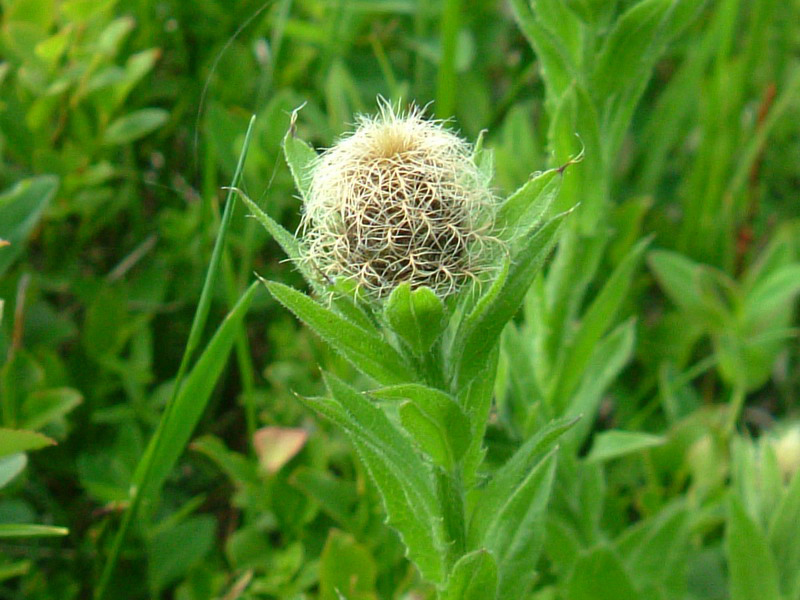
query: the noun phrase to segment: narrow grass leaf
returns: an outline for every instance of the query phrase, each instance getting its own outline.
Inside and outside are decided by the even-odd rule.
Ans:
[[[243,170],[251,137],[254,129],[255,117],[250,120],[245,136],[242,149],[227,196],[225,207],[203,286],[179,367],[171,397],[157,429],[137,467],[131,492],[130,503],[115,536],[107,558],[94,592],[95,600],[101,600],[105,595],[112,575],[129,528],[141,502],[144,488],[155,489],[150,483],[152,475],[158,455],[157,451],[164,428],[164,423],[171,420],[170,415],[174,410],[184,377],[201,339],[207,320],[224,250],[225,241],[233,212],[233,191],[237,186]],[[239,303],[240,306],[246,298],[248,306],[257,285],[253,284]],[[238,335],[238,322],[229,335],[233,336]],[[238,311],[235,306],[231,313]]]
[[[285,285],[275,282],[265,282],[266,286],[275,298],[304,322],[322,338],[357,368],[380,383],[391,384],[415,380],[413,374],[399,353],[379,337],[340,316],[316,302],[306,295]]]
[[[186,376],[183,384],[174,402],[174,408],[165,419],[160,422],[160,436],[163,442],[156,447],[151,439],[154,464],[148,480],[142,483],[142,494],[148,495],[154,492],[161,485],[172,469],[185,448],[197,423],[202,415],[214,389],[215,385],[225,366],[238,330],[258,289],[258,282],[254,282],[233,308],[210,341],[192,369]]]
[[[64,527],[39,525],[35,524],[0,524],[0,538],[21,537],[42,537],[63,536],[68,534],[69,530]]]

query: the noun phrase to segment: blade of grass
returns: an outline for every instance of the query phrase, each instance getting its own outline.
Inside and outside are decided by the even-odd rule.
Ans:
[[[442,10],[440,42],[441,53],[437,78],[437,85],[435,111],[438,118],[449,118],[453,116],[455,105],[456,75],[455,66],[458,43],[458,36],[460,24],[461,0],[445,0]]]
[[[148,488],[166,429],[165,423],[171,422],[182,383],[192,357],[200,342],[207,320],[211,302],[211,298],[220,268],[226,234],[232,217],[234,191],[229,188],[224,212],[203,287],[170,399],[157,429],[136,469],[130,491],[129,506],[118,529],[94,595],[97,600],[101,600],[104,596],[118,559],[122,545],[142,499],[144,489]],[[241,176],[255,121],[255,115],[250,121],[234,176],[230,187],[235,189]],[[243,299],[252,297],[255,287],[251,288]]]

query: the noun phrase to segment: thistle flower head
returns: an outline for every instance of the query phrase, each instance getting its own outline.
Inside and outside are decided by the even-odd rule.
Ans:
[[[474,163],[471,145],[443,127],[442,123],[425,119],[421,110],[414,108],[402,113],[384,102],[377,117],[359,117],[356,130],[320,155],[312,171],[302,224],[306,260],[328,279],[347,278],[373,297],[383,297],[405,281],[414,289],[425,285],[441,296],[446,296],[485,270],[494,213],[494,200],[485,177]]]

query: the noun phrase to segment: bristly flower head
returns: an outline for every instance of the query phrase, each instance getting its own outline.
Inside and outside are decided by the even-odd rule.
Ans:
[[[378,116],[359,116],[356,130],[320,155],[313,169],[302,224],[306,259],[329,280],[348,278],[371,297],[385,297],[398,285],[408,282],[414,289],[425,285],[442,297],[454,292],[467,280],[488,269],[494,213],[494,201],[487,179],[474,163],[472,146],[436,121],[425,119],[420,109],[413,107],[403,113],[383,101]]]

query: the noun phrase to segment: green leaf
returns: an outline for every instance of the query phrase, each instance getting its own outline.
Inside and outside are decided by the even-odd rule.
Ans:
[[[526,0],[512,0],[511,5],[517,23],[533,47],[537,58],[541,64],[542,76],[547,85],[548,99],[555,99],[560,97],[573,80],[578,78],[578,72],[561,38],[544,26],[534,10],[526,5]]]
[[[526,232],[539,225],[558,194],[562,179],[562,169],[552,169],[541,173],[536,173],[521,187],[507,198],[498,211],[496,219],[497,226],[501,236],[510,238],[510,242],[521,232]]]
[[[22,406],[20,424],[25,429],[38,429],[64,416],[78,406],[83,400],[83,396],[76,390],[72,388],[50,388],[50,389],[34,391],[26,397]]]
[[[182,451],[208,400],[235,338],[242,334],[241,324],[258,286],[253,283],[233,308],[195,365],[190,383],[183,379],[200,344],[211,307],[212,294],[220,271],[225,242],[233,213],[233,190],[238,185],[244,166],[255,121],[254,115],[250,120],[239,159],[231,182],[218,232],[173,389],[166,410],[137,467],[130,491],[130,504],[117,531],[98,581],[94,589],[94,599],[100,600],[104,597],[125,539],[146,491],[156,492]],[[190,418],[184,423],[179,420],[185,416]],[[187,396],[187,389],[197,397]],[[170,437],[173,433],[178,435],[177,440]],[[165,443],[166,447],[162,455],[161,448]]]
[[[196,515],[189,518],[173,527],[165,529],[153,536],[148,545],[148,576],[150,587],[155,595],[169,585],[187,574],[191,568],[201,562],[213,547],[216,528],[216,519],[210,515]]]
[[[786,598],[796,598],[800,589],[800,545],[797,538],[797,525],[800,521],[800,470],[794,474],[789,486],[776,510],[772,515],[768,531],[768,541],[777,565],[780,576],[781,588]]]
[[[635,582],[639,585],[658,585],[663,587],[669,584],[675,578],[677,587],[685,587],[685,582],[680,581],[688,556],[689,532],[689,514],[684,504],[677,504],[663,509],[654,516],[626,529],[616,541],[615,545]]]
[[[154,492],[168,475],[183,452],[210,399],[216,383],[224,368],[241,324],[258,289],[258,285],[255,281],[243,295],[226,317],[185,379],[172,406],[159,423],[159,432],[152,438],[145,453],[145,458],[153,452],[153,466],[147,481],[141,481],[141,465],[146,463],[143,457],[134,480],[140,483],[144,495]]]
[[[63,536],[69,534],[69,529],[64,527],[29,524],[0,524],[0,538],[19,537],[42,537]]]
[[[440,600],[494,600],[497,596],[497,567],[493,557],[486,549],[480,549],[465,555],[456,562],[448,579],[445,589],[440,595]]]
[[[133,112],[117,119],[110,124],[106,130],[103,139],[103,143],[109,146],[126,144],[136,140],[154,131],[163,125],[169,118],[169,112],[159,108],[145,108]]]
[[[604,43],[597,61],[594,76],[594,87],[598,98],[609,98],[617,94],[628,85],[632,78],[649,77],[649,66],[653,57],[654,43],[657,40],[665,18],[674,0],[644,0],[637,3],[619,18],[610,33],[604,39]]]
[[[776,310],[789,309],[791,301],[800,293],[800,264],[793,264],[779,268],[759,281],[745,297],[745,310],[746,318],[753,320],[769,318]]]
[[[0,490],[22,472],[27,464],[27,458],[26,454],[21,452],[0,457]]]
[[[236,191],[241,199],[246,205],[251,213],[279,245],[284,252],[288,257],[302,272],[304,268],[299,244],[296,238],[281,225],[266,213],[251,199],[243,192],[237,189]]]
[[[411,443],[389,420],[386,415],[363,396],[336,378],[326,374],[325,379],[332,398],[303,399],[304,403],[344,429],[370,473],[381,495],[390,525],[398,531],[407,549],[409,558],[415,562],[423,576],[435,583],[441,582],[445,575],[445,557],[447,553],[442,517],[439,510],[431,471],[416,453]]]
[[[306,295],[285,285],[275,282],[264,282],[273,296],[357,368],[380,383],[389,384],[415,380],[412,372],[399,353],[382,339],[321,305]]]
[[[444,330],[446,322],[444,305],[441,300],[430,288],[422,287],[412,291],[410,284],[406,282],[400,285],[393,290],[387,301],[385,309],[385,315],[393,331],[409,345],[416,354],[421,355],[428,351]]]
[[[599,546],[586,553],[582,554],[576,563],[566,586],[565,596],[571,600],[641,600],[642,596],[636,589],[630,576],[618,555],[606,546]]]
[[[289,167],[296,186],[300,192],[303,199],[307,199],[311,182],[311,171],[318,156],[315,150],[304,141],[296,137],[295,125],[296,121],[297,109],[292,114],[292,119],[290,128],[283,140],[283,148],[286,161]]]
[[[545,522],[545,511],[550,495],[555,473],[556,454],[554,449],[539,462],[516,487],[507,490],[507,496],[496,512],[486,511],[483,516],[488,522],[478,546],[483,546],[490,550],[497,559],[500,598],[525,598],[533,582],[535,574],[531,566],[536,564],[544,538]]]
[[[0,194],[0,240],[4,242],[0,244],[0,277],[23,250],[25,241],[40,218],[45,208],[53,198],[58,187],[58,178],[50,175],[45,175],[29,179],[22,180]]]
[[[399,409],[402,424],[423,450],[438,464],[446,469],[450,469],[465,453],[472,439],[470,421],[455,398],[444,392],[418,384],[406,384],[370,391],[370,395],[383,399],[403,398],[408,400]]]
[[[562,406],[566,403],[566,399],[574,392],[599,341],[605,333],[614,323],[615,317],[630,288],[634,272],[643,253],[650,240],[645,238],[637,244],[617,267],[587,309],[574,338],[568,348],[564,348],[564,360],[555,394],[556,402]]]
[[[482,371],[490,354],[494,350],[503,328],[518,310],[531,283],[555,244],[562,222],[568,213],[562,213],[546,222],[542,227],[529,234],[524,246],[508,268],[508,275],[504,278],[500,275],[497,281],[503,281],[500,285],[493,285],[481,299],[463,323],[454,337],[453,351],[457,357],[454,376],[459,388],[468,384],[472,378]]]
[[[267,214],[243,192],[237,189],[239,196],[245,203],[254,217],[276,241],[308,283],[318,294],[322,295],[326,292],[302,255],[300,244],[295,237]],[[366,314],[344,290],[336,290],[332,299],[332,305],[341,314],[363,328],[379,334],[373,323]]]
[[[663,437],[640,432],[632,432],[616,430],[609,430],[598,434],[595,438],[592,448],[586,460],[590,462],[604,462],[660,445],[667,441]]]
[[[575,423],[578,419],[563,419],[550,424],[528,440],[496,474],[485,488],[473,491],[469,497],[469,518],[467,547],[475,549],[485,547],[493,553],[497,561],[500,583],[500,598],[522,598],[532,582],[533,576],[530,565],[535,564],[542,544],[545,526],[544,515],[554,477],[556,458],[554,446],[557,439]]]
[[[608,334],[604,339],[599,342],[586,366],[581,383],[569,399],[569,403],[564,416],[583,416],[582,420],[569,435],[569,439],[575,439],[582,442],[592,426],[602,397],[609,385],[619,374],[632,357],[635,343],[635,320],[631,318]]]
[[[337,478],[324,471],[314,470],[308,467],[302,466],[293,471],[290,479],[291,483],[319,503],[321,509],[336,521],[348,530],[356,530],[356,525],[353,516],[358,497],[355,485],[352,481]]]
[[[375,561],[367,548],[359,543],[349,534],[334,530],[330,531],[321,555],[319,568],[320,600],[337,600],[342,594],[349,600],[372,600],[376,599],[375,590],[375,583],[377,572]]]
[[[758,526],[745,511],[737,497],[731,496],[729,506],[729,512],[725,544],[730,573],[729,590],[731,600],[781,600],[779,589],[777,568],[765,536]],[[795,523],[792,528],[797,528]],[[795,538],[792,543],[797,543]]]
[[[479,548],[489,526],[487,515],[496,515],[507,500],[526,480],[535,468],[548,453],[552,451],[558,438],[576,424],[579,418],[553,420],[525,442],[514,454],[494,475],[486,487],[474,490],[469,497],[469,509],[470,515],[468,537],[468,545],[472,548]]]
[[[709,277],[703,273],[705,267],[676,252],[658,250],[648,253],[648,262],[661,287],[673,303],[699,322],[707,329],[713,329],[722,326],[726,317],[718,305],[714,304],[712,299],[708,298],[702,284],[703,280]]]
[[[56,445],[55,440],[34,431],[15,429],[0,428],[0,457],[6,456],[20,452],[35,450],[51,445]]]

